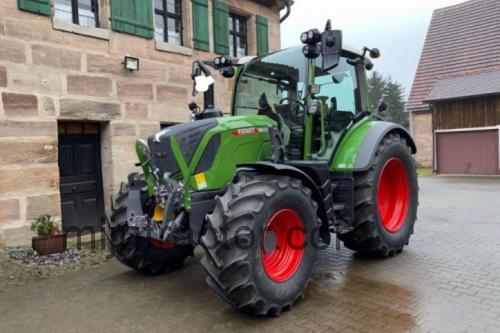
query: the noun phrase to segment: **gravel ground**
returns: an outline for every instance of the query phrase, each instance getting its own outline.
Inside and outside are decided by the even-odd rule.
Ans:
[[[45,256],[37,256],[30,247],[17,247],[15,248],[6,248],[0,251],[0,294],[10,289],[28,284],[37,281],[44,280],[68,273],[91,268],[99,266],[103,262],[111,258],[111,255],[106,251],[96,250],[94,251],[85,249],[79,250],[75,248],[70,248],[64,253]]]

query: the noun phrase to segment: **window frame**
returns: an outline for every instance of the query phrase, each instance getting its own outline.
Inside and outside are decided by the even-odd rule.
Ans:
[[[71,23],[75,24],[80,26],[79,11],[79,5],[78,0],[71,0],[70,3],[71,3],[71,7],[72,19]],[[90,0],[91,4],[91,10],[94,14],[95,23],[95,27],[87,27],[90,28],[100,28],[99,11],[99,0]],[[54,1],[57,3],[57,0]]]
[[[229,26],[229,48],[231,45],[231,39],[233,43],[233,53],[231,56],[238,58],[237,44],[238,36],[241,41],[241,37],[245,37],[245,56],[248,56],[249,52],[248,47],[249,43],[248,42],[248,28],[247,21],[248,23],[248,18],[242,15],[230,11],[228,15],[231,22]],[[236,28],[237,20],[244,22],[245,28],[245,33],[238,32]]]
[[[179,8],[179,14],[169,12],[167,8],[167,0],[161,0],[163,5],[163,10],[157,9],[156,6],[156,1],[152,0],[153,1],[154,11],[154,15],[160,15],[163,19],[163,39],[161,42],[169,43],[168,38],[168,18],[173,19],[180,22],[180,42],[179,46],[184,46],[183,25],[183,15],[182,0],[173,0],[180,3],[178,4]],[[156,31],[156,20],[154,16],[153,20],[155,27]],[[178,44],[173,44],[176,45]]]

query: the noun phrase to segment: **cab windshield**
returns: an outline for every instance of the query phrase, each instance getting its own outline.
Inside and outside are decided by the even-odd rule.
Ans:
[[[305,108],[307,65],[307,61],[302,52],[302,47],[295,47],[255,59],[246,65],[240,75],[237,83],[234,104],[234,115],[265,115],[277,122],[290,158],[300,158],[303,149],[304,133]],[[341,57],[339,64],[332,70],[326,72],[321,69],[321,58],[317,59],[317,65],[315,69],[315,83],[321,87],[317,98],[323,102],[325,121],[333,116],[340,121],[329,122],[326,135],[327,141],[323,146],[322,155],[326,156],[327,151],[333,149],[339,136],[344,130],[353,114],[360,110],[356,96],[359,92],[355,66],[348,63],[347,58]]]

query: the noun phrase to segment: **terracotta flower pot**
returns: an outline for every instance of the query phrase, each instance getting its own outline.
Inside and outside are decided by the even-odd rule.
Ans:
[[[67,240],[66,235],[63,233],[54,236],[40,237],[33,237],[32,242],[32,246],[33,250],[37,252],[38,255],[45,255],[63,252],[67,249]]]

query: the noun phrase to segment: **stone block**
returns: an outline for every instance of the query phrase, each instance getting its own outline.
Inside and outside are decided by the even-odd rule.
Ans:
[[[100,73],[118,75],[124,75],[125,71],[122,62],[124,58],[116,58],[98,54],[87,54],[87,71],[90,73]]]
[[[59,170],[55,162],[51,167],[31,167],[8,169],[0,169],[0,193],[6,194],[13,193],[24,193],[28,192],[33,193],[33,191],[50,192],[58,191],[59,183]]]
[[[188,121],[190,116],[190,112],[187,106],[187,101],[172,101],[167,104],[153,104],[151,109],[150,120],[155,120],[161,122],[184,122]]]
[[[35,236],[34,232],[30,230],[30,225],[29,224],[20,227],[12,228],[8,228],[3,230],[2,243],[6,246],[30,246],[31,244],[32,237]]]
[[[112,93],[112,83],[111,79],[104,77],[98,77],[82,75],[67,75],[67,86],[68,94],[75,95],[97,96],[100,97],[109,97]]]
[[[59,94],[62,90],[61,77],[58,71],[36,68],[29,66],[18,65],[9,67],[9,75],[11,78],[13,84],[9,87],[15,90],[32,93],[36,92],[46,94]]]
[[[153,44],[155,41],[128,34],[118,33],[114,32],[111,36],[109,43],[110,54],[129,54],[134,57],[145,58],[147,57],[147,49],[148,45]]]
[[[32,51],[32,55],[33,63],[37,65],[41,65],[60,69],[77,70],[81,70],[81,60],[82,56],[81,52],[77,51],[64,49],[60,48],[51,47],[43,45],[32,45],[31,49]]]
[[[4,120],[0,122],[0,137],[21,137],[44,136],[57,137],[57,125],[56,121],[22,121]]]
[[[169,102],[173,100],[183,99],[187,99],[188,93],[187,89],[183,87],[176,86],[170,85],[157,85],[157,98],[158,102]]]
[[[139,103],[125,103],[125,110],[126,116],[128,119],[141,120],[147,119],[148,115],[148,106],[147,104]]]
[[[61,215],[60,196],[58,192],[53,194],[44,194],[32,196],[27,197],[26,216],[27,220],[32,220],[43,214],[48,214],[54,217]]]
[[[115,137],[118,136],[130,136],[135,137],[136,133],[135,126],[134,124],[116,123],[114,122],[112,123],[111,124],[111,135]]]
[[[20,217],[20,213],[19,200],[15,199],[8,199],[4,200],[0,200],[0,223],[11,222],[9,221],[18,220]]]
[[[61,31],[57,31],[53,29],[49,19],[45,17],[40,17],[38,18],[32,14],[22,15],[22,17],[27,17],[30,19],[21,19],[17,17],[10,18],[10,13],[9,11],[6,20],[6,35],[30,41],[36,40],[45,42],[62,43],[63,40]]]
[[[159,131],[160,131],[160,126],[159,122],[154,122],[156,123],[145,124],[141,124],[140,126],[139,133],[139,137],[143,139],[146,139],[153,134],[154,134]]]
[[[144,100],[153,100],[153,88],[152,84],[142,83],[129,83],[125,81],[121,81],[117,83],[117,93],[119,98],[124,99],[130,99],[137,100],[135,99]]]
[[[4,109],[5,115],[12,117],[33,116],[38,115],[38,101],[35,95],[22,94],[10,93],[2,92],[2,101]]]
[[[7,85],[7,71],[5,67],[4,66],[0,66],[0,87],[6,87]]]
[[[20,42],[2,39],[0,41],[0,60],[8,61],[18,63],[26,63],[26,54],[25,45]]]
[[[92,38],[74,33],[64,32],[63,35],[63,43],[64,45],[83,49],[87,51],[88,50],[96,51],[106,53],[108,52],[108,42],[107,40]]]
[[[50,97],[44,96],[42,97],[41,98],[41,113],[46,116],[54,116],[56,113],[56,109],[54,99]]]
[[[169,82],[177,84],[180,84],[188,86],[192,85],[191,70],[190,72],[189,68],[183,67],[171,67],[169,71]]]
[[[0,8],[0,35],[4,35],[5,33],[5,14],[3,8]]]
[[[60,117],[64,119],[90,120],[99,121],[105,121],[115,119],[121,116],[120,104],[110,103],[68,98],[64,98],[60,100]]]
[[[26,165],[44,163],[57,163],[58,159],[58,148],[56,139],[30,141],[17,138],[15,141],[11,140],[0,140],[0,165],[17,164],[21,164]]]
[[[113,170],[116,170],[116,165],[119,163],[131,164],[132,165],[137,162],[137,156],[135,150],[135,145],[136,137],[112,136],[111,148],[112,164]]]

